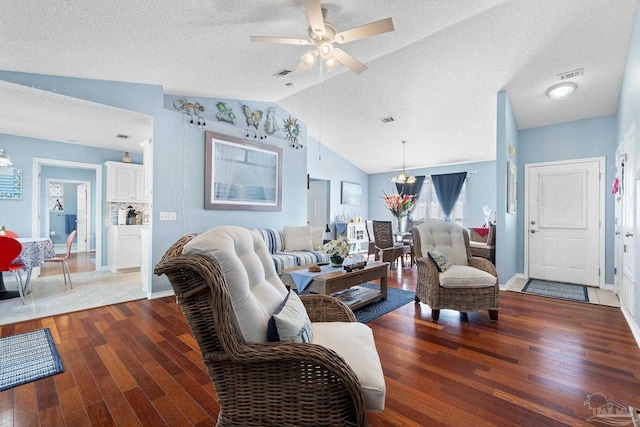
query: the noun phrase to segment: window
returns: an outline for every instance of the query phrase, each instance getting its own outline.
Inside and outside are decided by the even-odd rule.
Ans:
[[[444,221],[445,217],[439,202],[433,185],[431,180],[427,178],[424,182],[421,192],[418,198],[418,203],[412,215],[413,221],[436,220]],[[451,215],[451,221],[456,223],[464,227],[465,217],[466,187],[466,180],[463,185],[458,199]]]

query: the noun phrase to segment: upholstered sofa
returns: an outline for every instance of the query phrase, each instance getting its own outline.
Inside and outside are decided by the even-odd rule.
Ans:
[[[298,227],[284,227],[284,229],[271,228],[255,229],[251,231],[260,236],[265,242],[278,274],[284,269],[299,266],[309,265],[321,262],[329,262],[329,256],[320,250],[323,240],[323,235],[324,229],[307,226],[302,226]]]

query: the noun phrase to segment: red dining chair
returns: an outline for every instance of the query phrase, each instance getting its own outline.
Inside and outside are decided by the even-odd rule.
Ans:
[[[19,270],[24,267],[24,264],[20,263],[11,264],[20,254],[22,250],[22,245],[19,241],[12,237],[0,236],[0,275],[3,272],[11,272],[14,274],[22,304],[25,305],[22,280]]]
[[[45,259],[45,262],[61,262],[63,269],[63,275],[66,286],[67,280],[68,275],[70,288],[73,289],[68,265],[67,260],[69,259],[71,252],[71,248],[72,244],[78,230],[73,230],[69,236],[67,240],[67,245],[66,243],[67,250],[66,254],[62,257],[56,257]]]
[[[13,238],[17,238],[19,237],[16,233],[9,230],[4,229],[4,227],[3,226],[1,230],[0,228],[0,236],[4,236]]]

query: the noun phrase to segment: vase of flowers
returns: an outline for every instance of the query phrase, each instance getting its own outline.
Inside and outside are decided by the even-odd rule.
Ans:
[[[349,254],[350,246],[346,237],[340,236],[338,239],[330,241],[324,244],[321,248],[322,252],[327,253],[330,258],[332,266],[337,267],[341,267],[345,257]]]
[[[383,199],[385,204],[397,221],[398,232],[402,233],[406,232],[407,220],[407,216],[410,212],[415,204],[415,196],[407,195],[396,194],[388,195],[384,194]]]

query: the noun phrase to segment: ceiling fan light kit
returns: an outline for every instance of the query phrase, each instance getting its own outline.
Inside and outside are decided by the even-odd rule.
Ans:
[[[329,71],[333,70],[342,64],[357,74],[364,72],[368,67],[349,54],[334,46],[334,42],[342,44],[384,33],[394,31],[392,19],[388,18],[367,24],[341,32],[337,31],[335,27],[324,20],[326,10],[321,7],[320,0],[304,0],[305,8],[309,24],[307,31],[310,40],[280,37],[250,36],[250,41],[259,42],[285,44],[315,45],[316,49],[305,54],[301,59],[301,63],[296,70],[300,70],[304,66],[309,69],[314,65],[318,56],[322,57]]]
[[[566,82],[557,84],[549,88],[546,93],[549,97],[555,100],[561,100],[566,98],[572,94],[577,88],[577,84],[570,82]]]

